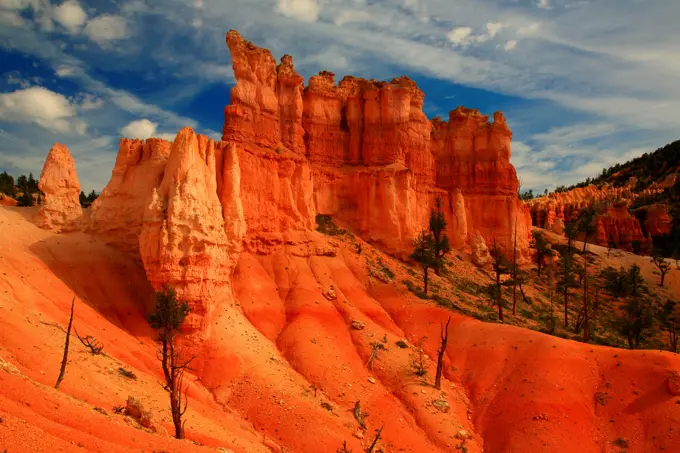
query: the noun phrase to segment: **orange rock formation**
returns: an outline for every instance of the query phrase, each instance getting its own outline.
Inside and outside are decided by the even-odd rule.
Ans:
[[[663,190],[655,187],[649,188],[637,194],[633,190],[635,180],[622,187],[613,187],[606,185],[600,188],[593,185],[534,199],[528,202],[530,209],[533,225],[562,235],[565,222],[576,221],[584,210],[591,207],[595,209],[594,219],[596,230],[595,241],[598,245],[607,246],[612,242],[619,248],[633,252],[633,241],[640,241],[640,252],[647,253],[651,250],[652,237],[670,233],[671,219],[666,205],[654,205],[641,208],[635,211],[633,216],[629,211],[630,203],[640,196],[651,196]]]
[[[48,154],[39,181],[39,189],[46,195],[38,213],[38,223],[42,228],[54,230],[58,232],[65,231],[71,231],[77,229],[82,216],[82,211],[79,200],[80,186],[73,158],[65,145],[55,143]]]

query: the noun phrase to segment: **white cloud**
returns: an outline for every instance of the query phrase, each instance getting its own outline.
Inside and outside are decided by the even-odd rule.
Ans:
[[[76,119],[76,109],[72,102],[62,95],[42,87],[32,87],[8,93],[0,94],[0,120],[18,123],[35,123],[46,129],[62,133],[79,132],[83,129],[82,122]]]
[[[94,41],[101,45],[106,45],[108,42],[123,39],[127,37],[127,27],[125,19],[120,16],[112,15],[101,15],[89,21],[85,28],[85,33]]]
[[[509,51],[515,49],[517,45],[518,41],[516,40],[508,40],[504,46],[504,50],[506,51]]]
[[[78,33],[87,20],[87,15],[80,5],[76,0],[68,0],[55,8],[53,14],[54,20],[61,24],[62,26],[72,33]]]
[[[520,36],[531,36],[536,35],[539,31],[542,25],[538,22],[533,22],[528,24],[521,26],[517,29],[517,34]]]
[[[75,74],[75,68],[69,66],[63,65],[57,68],[55,72],[56,75],[63,78],[68,77],[74,74]]]
[[[294,18],[303,22],[316,22],[319,16],[319,5],[318,0],[277,0],[277,8],[280,13],[288,17]]]
[[[123,137],[141,139],[156,138],[160,138],[171,141],[175,141],[176,133],[159,133],[157,130],[158,124],[147,119],[141,119],[130,122],[119,131]]]
[[[462,46],[467,46],[471,41],[470,39],[472,31],[472,27],[456,27],[450,31],[447,35],[448,40],[455,45]]]
[[[91,94],[85,94],[79,104],[79,109],[85,111],[89,110],[93,110],[101,108],[104,104],[104,100],[95,96]]]
[[[487,25],[487,29],[489,38],[493,39],[504,26],[504,24],[499,22],[488,22]]]
[[[203,25],[203,19],[201,18],[194,18],[191,23],[194,28],[201,28]]]
[[[537,6],[540,8],[545,9],[549,9],[551,8],[549,0],[538,0]]]
[[[120,132],[123,137],[141,139],[145,139],[153,137],[156,132],[157,128],[157,124],[147,119],[142,119],[140,120],[136,120],[131,122],[122,128]]]
[[[333,21],[336,25],[341,26],[348,23],[354,23],[367,21],[371,20],[372,17],[370,13],[366,11],[356,10],[343,10],[333,18]]]
[[[194,7],[198,9],[202,9],[204,6],[204,0],[194,0]]]

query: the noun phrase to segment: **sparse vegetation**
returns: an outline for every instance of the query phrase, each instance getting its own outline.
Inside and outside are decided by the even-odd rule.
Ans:
[[[120,367],[118,369],[118,374],[126,378],[133,380],[137,380],[137,378],[136,374],[124,368]]]
[[[427,370],[425,362],[425,354],[423,344],[427,337],[422,337],[416,345],[415,350],[411,354],[411,364],[413,371],[416,376],[423,377],[427,374]]]
[[[348,232],[344,229],[340,229],[337,225],[329,215],[317,214],[316,217],[317,231],[330,236],[337,236],[346,234]]]
[[[104,347],[102,343],[98,341],[92,336],[88,335],[83,338],[78,334],[77,329],[74,328],[74,331],[77,337],[82,344],[89,349],[92,355],[98,355],[102,354]]]

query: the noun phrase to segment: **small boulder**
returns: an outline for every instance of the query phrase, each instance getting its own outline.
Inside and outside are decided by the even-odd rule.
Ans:
[[[447,413],[449,411],[450,407],[449,403],[445,400],[434,400],[432,403],[433,406],[443,413]]]
[[[351,327],[356,330],[363,330],[365,327],[365,323],[362,322],[357,320],[353,320],[351,324]]]
[[[144,409],[143,404],[133,396],[129,396],[127,402],[124,412],[126,416],[127,415],[137,421],[140,425],[153,431],[157,431],[157,430],[153,423],[153,416],[151,412]]]

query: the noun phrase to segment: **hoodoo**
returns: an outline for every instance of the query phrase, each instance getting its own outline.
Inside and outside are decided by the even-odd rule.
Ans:
[[[74,160],[66,146],[56,142],[48,154],[39,181],[39,190],[46,195],[38,213],[38,224],[43,228],[61,232],[76,230],[82,217],[82,209],[79,201],[80,187]]]

